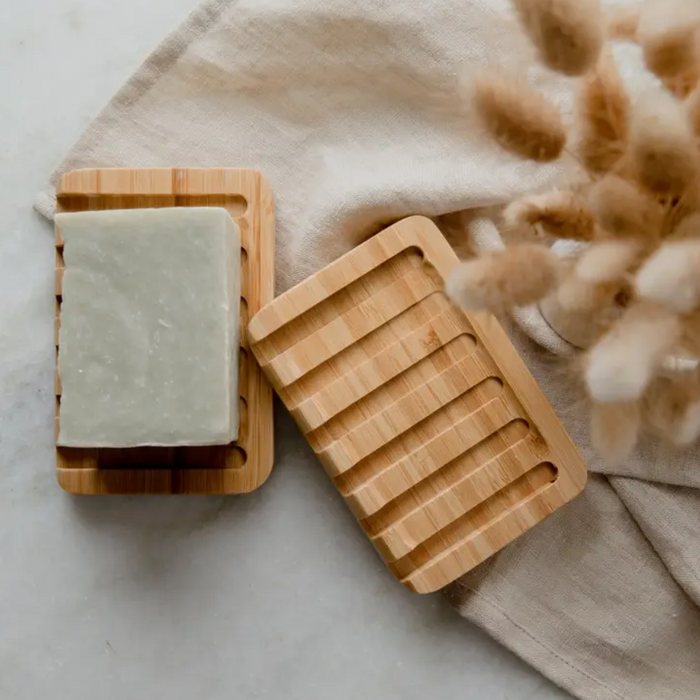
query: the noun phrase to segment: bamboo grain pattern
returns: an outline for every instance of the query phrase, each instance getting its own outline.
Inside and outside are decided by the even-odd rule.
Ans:
[[[240,385],[240,420],[238,441],[229,446],[155,447],[108,449],[56,448],[58,481],[65,490],[78,494],[225,494],[248,492],[260,486],[270,474],[273,461],[273,400],[272,389],[249,352],[246,330],[249,318],[274,298],[274,210],[271,190],[259,173],[244,169],[91,169],[74,171],[63,176],[57,188],[57,212],[72,212],[89,210],[201,206],[224,207],[239,225],[241,234],[241,342],[239,371]],[[63,272],[63,242],[58,227],[56,233],[56,302],[55,333],[56,359],[60,350],[58,346]],[[56,437],[60,418],[61,383],[56,373]]]
[[[571,440],[495,317],[485,314],[467,315],[450,303],[443,290],[444,280],[458,259],[440,232],[427,218],[412,217],[390,227],[275,300],[252,318],[248,328],[252,351],[366,533],[395,576],[411,590],[422,593],[440,589],[501,549],[580,493],[586,483],[586,467]]]

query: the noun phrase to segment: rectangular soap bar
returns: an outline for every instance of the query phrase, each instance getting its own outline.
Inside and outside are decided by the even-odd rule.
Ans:
[[[98,211],[56,214],[56,223],[64,244],[64,270],[59,340],[58,371],[62,386],[57,444],[76,447],[129,447],[145,445],[173,446],[227,444],[237,439],[239,418],[238,371],[240,311],[240,231],[225,209],[205,207]]]

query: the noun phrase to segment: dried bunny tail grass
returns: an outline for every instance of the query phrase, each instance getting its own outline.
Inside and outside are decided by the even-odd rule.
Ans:
[[[692,131],[681,105],[668,92],[661,90],[650,90],[642,95],[633,114],[630,138],[630,155],[636,178],[646,188],[659,195],[682,196],[686,191],[697,187],[700,174],[698,155]]]
[[[478,114],[485,128],[499,145],[506,150],[523,158],[539,162],[550,162],[559,157],[566,143],[566,131],[558,109],[524,80],[519,80],[499,71],[491,70],[478,75],[474,80],[470,92]]]
[[[474,258],[478,253],[477,248],[469,231],[473,219],[478,215],[476,210],[463,210],[441,215],[434,217],[433,221],[437,225],[460,260]]]
[[[578,92],[576,112],[579,135],[577,147],[577,154],[583,165],[594,174],[606,173],[614,169],[624,154],[629,136],[631,104],[630,99],[611,53],[606,49],[602,53],[594,71],[589,75],[583,78]]]
[[[667,240],[680,240],[700,236],[700,231],[697,216],[700,211],[700,182],[678,196],[672,197],[663,197],[659,200],[663,205],[664,214],[661,231],[661,238]]]
[[[696,86],[696,87],[687,98],[685,102],[685,108],[687,117],[696,138],[700,139],[700,86]]]
[[[606,32],[607,37],[612,40],[632,41],[636,41],[637,37],[637,32],[641,11],[641,5],[628,5],[630,6],[615,7],[607,11],[604,16]]]
[[[684,316],[682,320],[682,337],[680,343],[680,351],[689,356],[695,358],[700,357],[700,309]]]
[[[661,304],[681,314],[689,313],[700,307],[700,240],[695,239],[668,243],[660,247],[646,262],[636,276],[636,289],[639,297]]]
[[[658,371],[663,361],[680,339],[681,325],[677,316],[664,308],[650,302],[640,301],[628,308],[620,319],[589,352],[585,378],[589,394],[593,400],[604,403],[637,400],[641,398],[647,387]]]
[[[540,310],[548,324],[567,340],[581,348],[588,348],[599,340],[621,314],[621,310],[616,301],[617,297],[624,289],[624,283],[619,280],[604,280],[582,277],[578,272],[578,263],[560,284],[555,293],[540,303]]]
[[[656,199],[633,184],[616,175],[608,174],[594,184],[589,193],[588,202],[604,233],[619,238],[653,241],[659,237],[661,229],[663,210]]]
[[[640,401],[625,401],[621,402],[603,403],[593,402],[591,409],[591,438],[594,449],[607,463],[618,464],[630,455],[637,443],[640,433],[642,421]]]
[[[601,310],[611,307],[617,295],[626,289],[626,273],[637,263],[643,248],[637,241],[603,240],[594,243],[581,253],[574,267],[560,285],[557,291],[557,299],[563,309],[571,312]]]
[[[501,312],[513,307],[526,306],[536,302],[548,294],[557,284],[559,272],[559,262],[556,256],[544,246],[535,244],[523,244],[512,246],[500,251],[489,252],[478,258],[458,265],[447,279],[445,287],[449,297],[466,310],[487,310]]]
[[[569,76],[577,76],[585,74],[594,64],[604,42],[604,22],[599,0],[513,0],[513,4],[524,28],[530,39],[537,49],[543,63],[551,69]]]
[[[643,247],[637,240],[605,240],[595,243],[582,253],[575,267],[575,273],[581,281],[598,284],[608,284],[622,281],[626,273],[630,271],[639,260]]]
[[[609,284],[602,284],[583,279],[573,270],[561,283],[556,292],[556,299],[562,311],[566,313],[574,313],[598,311],[602,307],[612,302],[617,290]]]
[[[700,79],[700,63],[691,68],[687,71],[676,76],[662,79],[662,81],[668,90],[674,94],[678,98],[683,99],[687,98],[693,91]]]
[[[575,314],[583,320],[582,314],[598,313],[601,322],[595,324],[597,333],[612,322],[614,313],[617,309],[616,298],[627,291],[628,284],[626,278],[628,272],[640,258],[643,246],[637,241],[629,240],[602,240],[594,242],[583,251],[560,284],[554,296],[560,311],[555,315],[559,317],[566,313]],[[554,305],[548,299],[549,307]]]
[[[552,330],[569,343],[580,349],[591,347],[607,331],[614,319],[614,290],[602,289],[600,285],[592,285],[572,275],[563,282],[556,292],[544,298],[538,305],[540,313]],[[569,307],[565,306],[568,301]]]
[[[690,376],[684,376],[672,379],[661,377],[654,380],[645,394],[643,405],[643,416],[652,431],[676,447],[686,447],[696,442],[700,436],[700,384],[696,373]]]
[[[700,4],[695,0],[646,0],[642,7],[637,33],[638,40],[642,47],[645,63],[651,71],[661,78],[675,78],[681,75],[692,73],[698,74],[698,28],[700,24]]]
[[[672,231],[669,237],[669,242],[674,241],[681,241],[700,240],[700,212],[695,211],[686,216]]]
[[[505,224],[509,227],[527,226],[536,228],[539,233],[555,238],[588,241],[593,239],[596,231],[595,220],[582,195],[570,190],[555,190],[547,193],[522,198],[511,203],[505,210],[503,215]]]

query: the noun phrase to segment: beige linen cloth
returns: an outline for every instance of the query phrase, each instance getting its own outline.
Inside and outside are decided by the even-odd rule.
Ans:
[[[86,166],[233,166],[258,168],[269,180],[276,195],[278,292],[291,286],[387,224],[414,212],[431,216],[448,230],[470,216],[445,214],[484,207],[554,181],[562,175],[557,166],[534,166],[509,159],[481,137],[458,110],[454,81],[461,68],[490,62],[517,65],[570,113],[570,83],[527,64],[533,57],[511,17],[507,0],[237,0],[208,0],[172,35],[166,39],[87,130],[39,196],[37,207],[47,217],[53,216],[53,184],[61,172]],[[571,407],[572,390],[552,366],[551,354],[514,327],[511,333],[527,363],[574,436],[592,472],[586,493],[474,572],[449,587],[446,595],[458,612],[479,625],[558,684],[586,700],[691,700],[700,696],[700,453],[670,454],[650,443],[624,465],[611,471],[592,455],[584,413]],[[550,342],[526,316],[515,320],[541,344]],[[479,248],[483,238],[477,229],[473,243]]]

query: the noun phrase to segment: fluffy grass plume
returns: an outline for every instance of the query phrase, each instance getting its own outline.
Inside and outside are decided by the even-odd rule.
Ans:
[[[589,204],[604,233],[615,238],[653,240],[659,237],[661,228],[663,211],[656,199],[648,193],[621,177],[610,174],[600,179],[592,188],[589,194]]]
[[[639,296],[663,305],[681,314],[689,313],[700,307],[700,239],[671,242],[660,247],[641,268],[636,277],[636,288]]]
[[[556,286],[558,279],[559,262],[555,255],[545,246],[534,244],[513,245],[501,251],[491,252],[457,266],[446,281],[446,291],[449,297],[466,310],[486,310],[501,312],[509,308],[529,305],[538,301],[545,296]]]
[[[585,372],[585,379],[589,394],[593,400],[603,403],[639,400],[649,384],[655,376],[664,359],[675,347],[680,337],[681,327],[678,317],[664,308],[650,302],[639,301],[628,308],[621,318],[590,351]]]
[[[692,129],[697,139],[700,139],[700,85],[695,87],[695,88],[687,98],[685,104],[686,114]]]
[[[625,275],[635,264],[639,258],[641,247],[636,240],[604,240],[595,243],[580,255],[575,268],[575,274],[582,280],[592,283],[607,284],[623,280]]]
[[[601,49],[604,39],[604,22],[599,0],[512,0],[526,33],[537,49],[543,63],[551,69],[570,76],[579,76],[588,71],[594,64]]]
[[[700,241],[700,212],[695,211],[682,219],[673,230],[669,238],[673,241],[683,241],[695,239]]]
[[[698,376],[695,372],[688,377],[668,378],[657,378],[651,385],[644,398],[644,418],[655,433],[676,447],[686,447],[697,441],[700,436],[700,385]]]
[[[472,94],[475,107],[484,127],[501,147],[510,152],[523,158],[539,162],[553,161],[559,157],[566,143],[566,132],[558,109],[525,81],[517,79],[499,71],[489,71],[478,75],[474,81]]]
[[[601,54],[594,71],[582,79],[577,95],[576,110],[579,129],[579,138],[577,146],[578,156],[584,166],[592,173],[599,174],[611,171],[618,165],[625,151],[629,135],[631,106],[630,99],[611,53],[605,49]]]
[[[522,198],[511,203],[504,212],[504,221],[508,227],[528,226],[532,227],[542,234],[554,238],[569,239],[581,241],[590,241],[594,238],[596,229],[594,217],[581,194],[569,190],[556,190],[547,193]]]
[[[698,28],[700,24],[700,4],[695,0],[646,0],[642,6],[637,32],[637,39],[642,47],[645,62],[650,71],[662,78],[673,78],[688,73],[697,75],[698,57]]]
[[[562,310],[579,317],[582,312],[593,312],[608,304],[612,303],[617,290],[616,286],[609,283],[602,283],[584,279],[577,274],[575,269],[565,278],[556,291],[557,301]]]
[[[635,174],[641,184],[658,195],[683,196],[688,190],[697,187],[700,171],[694,137],[689,122],[681,105],[666,91],[654,89],[646,92],[641,96],[633,114],[630,138],[631,144],[630,153]]]
[[[608,10],[604,16],[607,37],[616,40],[636,41],[641,9],[641,5],[628,5],[626,6],[614,7]]]

